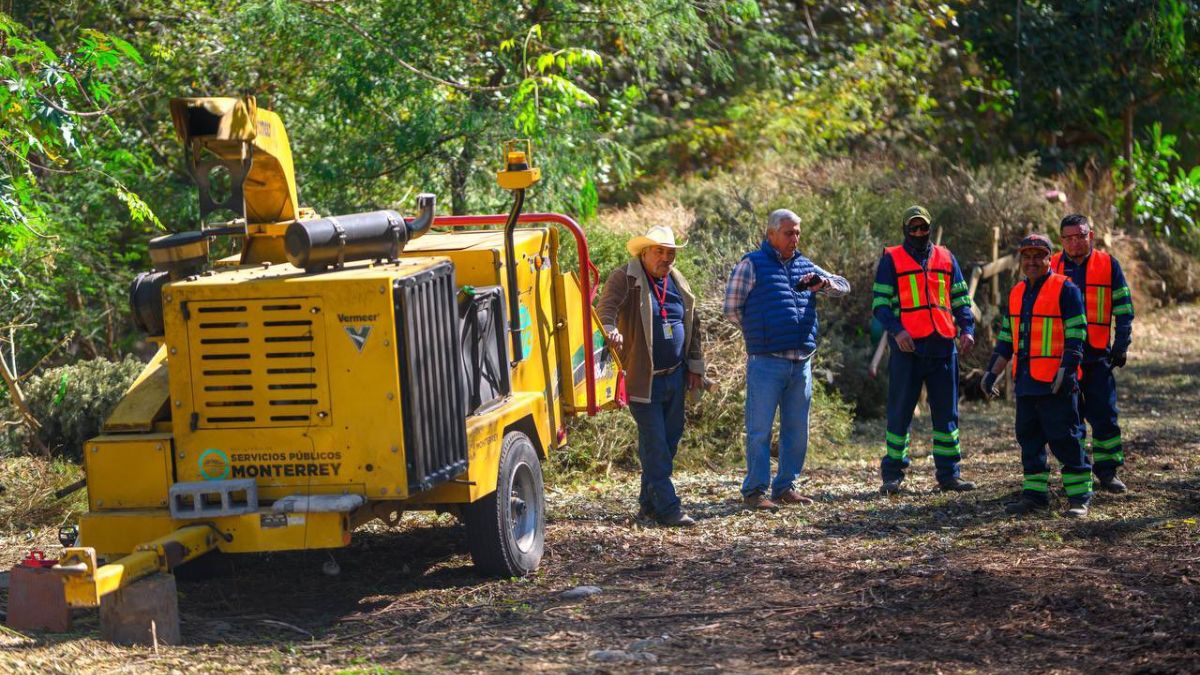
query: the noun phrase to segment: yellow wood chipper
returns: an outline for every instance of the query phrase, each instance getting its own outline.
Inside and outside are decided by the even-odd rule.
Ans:
[[[521,213],[525,190],[540,178],[526,145],[508,144],[497,182],[515,197],[509,214],[437,217],[433,195],[420,194],[415,218],[389,210],[325,217],[299,206],[290,149],[281,119],[249,98],[173,99],[172,118],[200,193],[201,220],[225,208],[238,217],[217,226],[158,237],[149,243],[155,270],[138,276],[129,291],[136,323],[160,348],[84,451],[89,512],[80,519],[76,545],[66,548],[55,570],[64,580],[67,605],[86,608],[144,576],[174,568],[211,551],[241,553],[345,547],[358,526],[377,518],[394,524],[407,509],[454,511],[464,522],[474,564],[489,575],[523,576],[537,569],[543,553],[545,516],[541,461],[565,443],[564,419],[621,403],[620,364],[607,345],[590,303],[598,280],[581,228],[566,215]],[[580,273],[560,268],[559,232],[573,233]],[[210,242],[233,237],[240,253],[211,261]],[[217,180],[226,171],[224,195]]]

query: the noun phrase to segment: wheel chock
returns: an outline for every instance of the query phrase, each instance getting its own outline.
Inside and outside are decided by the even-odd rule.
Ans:
[[[10,574],[6,625],[16,631],[35,630],[54,632],[67,632],[71,626],[70,608],[65,600],[62,577],[50,569],[56,560],[46,558],[40,551],[35,551],[23,562],[12,569]]]
[[[102,596],[100,600],[100,626],[102,638],[118,644],[129,645],[175,645],[181,643],[181,635],[175,577],[171,574],[159,573],[138,580],[111,593]]]

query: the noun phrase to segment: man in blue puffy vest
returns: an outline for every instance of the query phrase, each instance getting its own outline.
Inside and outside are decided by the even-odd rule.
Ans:
[[[845,278],[826,272],[797,251],[800,219],[794,212],[782,208],[769,214],[766,236],[760,248],[745,255],[732,272],[726,290],[723,314],[743,331],[748,357],[745,413],[747,473],[741,491],[747,509],[776,511],[780,504],[811,504],[812,500],[795,489],[795,482],[802,471],[807,451],[812,386],[811,359],[817,348],[818,325],[816,295],[842,296],[851,290]],[[771,481],[770,448],[776,411],[780,413],[779,463],[775,479]]]

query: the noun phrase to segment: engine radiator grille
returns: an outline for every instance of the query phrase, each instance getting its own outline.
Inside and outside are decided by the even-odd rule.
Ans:
[[[411,492],[427,490],[460,474],[467,468],[467,451],[465,417],[465,396],[461,381],[461,353],[457,330],[456,288],[453,265],[448,261],[395,281],[394,295],[405,447],[409,488]]]
[[[184,311],[187,322],[194,411],[193,428],[288,427],[326,425],[332,423],[321,303],[319,298],[289,298],[285,299],[249,299],[189,302]]]

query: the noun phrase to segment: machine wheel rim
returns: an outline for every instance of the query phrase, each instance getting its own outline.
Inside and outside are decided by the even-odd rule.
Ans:
[[[536,543],[537,526],[540,504],[535,491],[533,471],[527,463],[520,463],[514,470],[509,502],[509,529],[511,537],[517,549],[524,553],[531,551]]]

